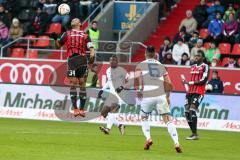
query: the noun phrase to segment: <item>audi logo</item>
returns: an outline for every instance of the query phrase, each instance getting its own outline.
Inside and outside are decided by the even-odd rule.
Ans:
[[[2,70],[7,67],[11,68],[10,69],[10,73],[8,75],[4,75],[5,76],[9,76],[11,83],[16,83],[19,76],[21,76],[24,83],[28,84],[30,81],[34,73],[35,72],[31,72],[31,69],[36,69],[35,78],[36,83],[38,84],[42,84],[44,80],[44,77],[45,75],[43,70],[46,69],[50,70],[53,74],[53,76],[52,80],[50,84],[54,84],[55,83],[57,79],[57,75],[54,68],[52,66],[48,65],[42,65],[40,66],[36,64],[31,64],[27,65],[22,63],[16,64],[8,63],[4,63],[0,65],[0,75],[1,75]],[[19,74],[19,69],[22,68],[23,70],[22,75]],[[0,77],[0,82],[4,82],[3,81],[1,77],[1,76]]]

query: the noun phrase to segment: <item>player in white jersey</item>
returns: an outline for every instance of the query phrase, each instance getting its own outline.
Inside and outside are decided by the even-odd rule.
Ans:
[[[168,74],[166,69],[161,63],[154,59],[155,53],[155,48],[151,46],[148,46],[145,53],[146,60],[140,63],[136,66],[135,75],[135,87],[137,90],[137,100],[141,107],[142,130],[146,138],[146,142],[144,146],[144,150],[149,150],[151,145],[153,144],[150,133],[150,125],[148,121],[148,118],[152,111],[154,106],[155,106],[157,110],[162,116],[163,120],[167,126],[170,135],[174,142],[174,147],[178,153],[182,152],[180,146],[178,139],[178,134],[175,126],[172,121],[172,117],[170,115],[170,108],[169,106],[170,102],[169,98],[172,87],[171,81]]]
[[[125,130],[125,126],[117,121],[118,113],[116,113],[119,109],[121,104],[124,103],[122,99],[125,95],[124,90],[122,93],[123,88],[122,86],[126,83],[128,76],[128,74],[126,70],[118,65],[118,59],[115,55],[110,58],[110,67],[106,70],[107,80],[106,84],[103,87],[98,94],[98,98],[106,98],[103,109],[102,110],[101,114],[105,119],[107,116],[107,125],[106,127],[100,126],[100,130],[105,134],[109,134],[110,131],[113,125],[113,124],[117,126],[118,126],[120,132],[123,136]],[[106,92],[108,88],[109,89],[107,98],[102,96],[102,95],[105,90]]]

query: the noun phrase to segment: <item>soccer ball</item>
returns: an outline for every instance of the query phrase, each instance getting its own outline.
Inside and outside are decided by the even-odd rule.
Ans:
[[[63,4],[59,5],[58,10],[59,14],[62,15],[66,15],[70,13],[70,6],[67,4],[65,3],[61,3]]]

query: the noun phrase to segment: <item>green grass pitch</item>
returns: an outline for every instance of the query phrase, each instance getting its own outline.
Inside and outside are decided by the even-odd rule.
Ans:
[[[99,124],[97,124],[62,122],[40,121],[12,119],[0,119],[0,160],[240,160],[240,133],[227,132],[207,131],[200,130],[199,133],[201,139],[197,141],[187,141],[183,138],[189,135],[189,130],[183,129],[178,129],[180,139],[183,149],[183,154],[176,154],[172,142],[166,128],[152,128],[151,132],[154,143],[150,151],[143,151],[143,145],[145,140],[140,127],[134,126],[127,126],[125,136],[120,136],[117,128],[114,127],[110,135],[103,135],[98,128]]]

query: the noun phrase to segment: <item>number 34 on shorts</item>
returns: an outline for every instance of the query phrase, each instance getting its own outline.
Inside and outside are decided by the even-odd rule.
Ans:
[[[69,78],[70,77],[76,77],[76,71],[74,70],[68,70],[67,74]]]

